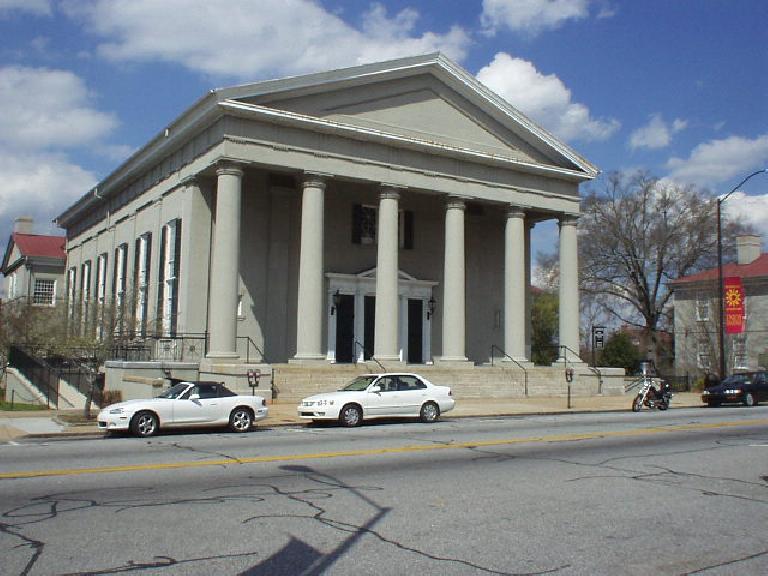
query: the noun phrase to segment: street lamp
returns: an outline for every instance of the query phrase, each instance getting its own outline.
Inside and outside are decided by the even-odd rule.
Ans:
[[[717,208],[717,247],[718,269],[718,292],[719,314],[719,328],[718,335],[720,374],[721,379],[726,378],[726,365],[724,349],[724,313],[723,300],[724,296],[723,281],[722,244],[721,215],[721,206],[724,201],[744,184],[753,177],[762,173],[768,173],[768,167],[754,172],[746,177],[729,192],[722,197],[718,197],[716,206]]]

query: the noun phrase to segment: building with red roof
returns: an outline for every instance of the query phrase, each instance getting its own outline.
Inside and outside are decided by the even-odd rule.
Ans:
[[[718,285],[718,268],[712,268],[672,281],[671,286],[674,294],[675,367],[678,374],[701,374],[718,371],[719,362],[718,339],[719,326]],[[726,362],[726,371],[752,370],[768,365],[768,253],[761,252],[761,237],[752,235],[737,237],[738,260],[723,265],[723,279],[735,278],[743,286],[744,302],[744,312],[741,332],[724,335]]]
[[[66,297],[64,288],[65,278],[66,256],[65,248],[66,237],[32,234],[33,222],[29,217],[16,218],[13,232],[9,239],[0,270],[4,276],[5,301],[12,301],[22,299],[36,305],[53,306],[57,300]]]

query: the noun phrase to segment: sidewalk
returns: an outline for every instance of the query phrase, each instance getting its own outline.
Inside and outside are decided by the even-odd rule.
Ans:
[[[461,417],[484,416],[503,416],[614,411],[630,411],[633,395],[618,396],[573,397],[570,410],[565,397],[499,398],[477,399],[457,399],[455,409],[445,415],[446,419]],[[24,412],[0,412],[0,443],[26,437],[52,437],[101,435],[94,421],[84,422],[83,410],[41,410]],[[295,401],[287,402],[275,402],[269,405],[269,417],[256,425],[263,427],[294,425],[307,422],[297,417]],[[671,408],[702,407],[699,393],[675,393]],[[93,409],[92,416],[96,416],[98,409]]]

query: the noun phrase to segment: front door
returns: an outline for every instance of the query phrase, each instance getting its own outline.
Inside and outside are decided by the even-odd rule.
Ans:
[[[372,357],[374,348],[375,320],[375,296],[364,296],[364,360],[368,360]]]
[[[352,363],[354,360],[354,295],[340,295],[338,305],[335,312],[336,316],[336,363]]]
[[[408,348],[407,363],[423,363],[423,301],[420,299],[408,299]]]

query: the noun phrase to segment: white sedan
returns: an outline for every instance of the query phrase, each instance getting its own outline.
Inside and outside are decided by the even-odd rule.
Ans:
[[[234,432],[248,432],[254,422],[266,418],[268,413],[265,399],[260,396],[241,396],[230,390],[222,383],[198,381],[182,381],[169,388],[156,398],[131,400],[110,405],[100,411],[98,417],[98,427],[108,433],[119,431],[130,431],[137,436],[144,437],[152,436],[161,428],[209,426],[228,426]]]
[[[418,417],[424,422],[436,422],[440,415],[454,408],[455,403],[449,387],[434,385],[420,375],[409,373],[362,374],[343,388],[335,392],[318,394],[303,399],[296,409],[300,418],[314,421],[329,420],[337,420],[344,426],[351,427],[360,425],[364,419],[402,417]]]

